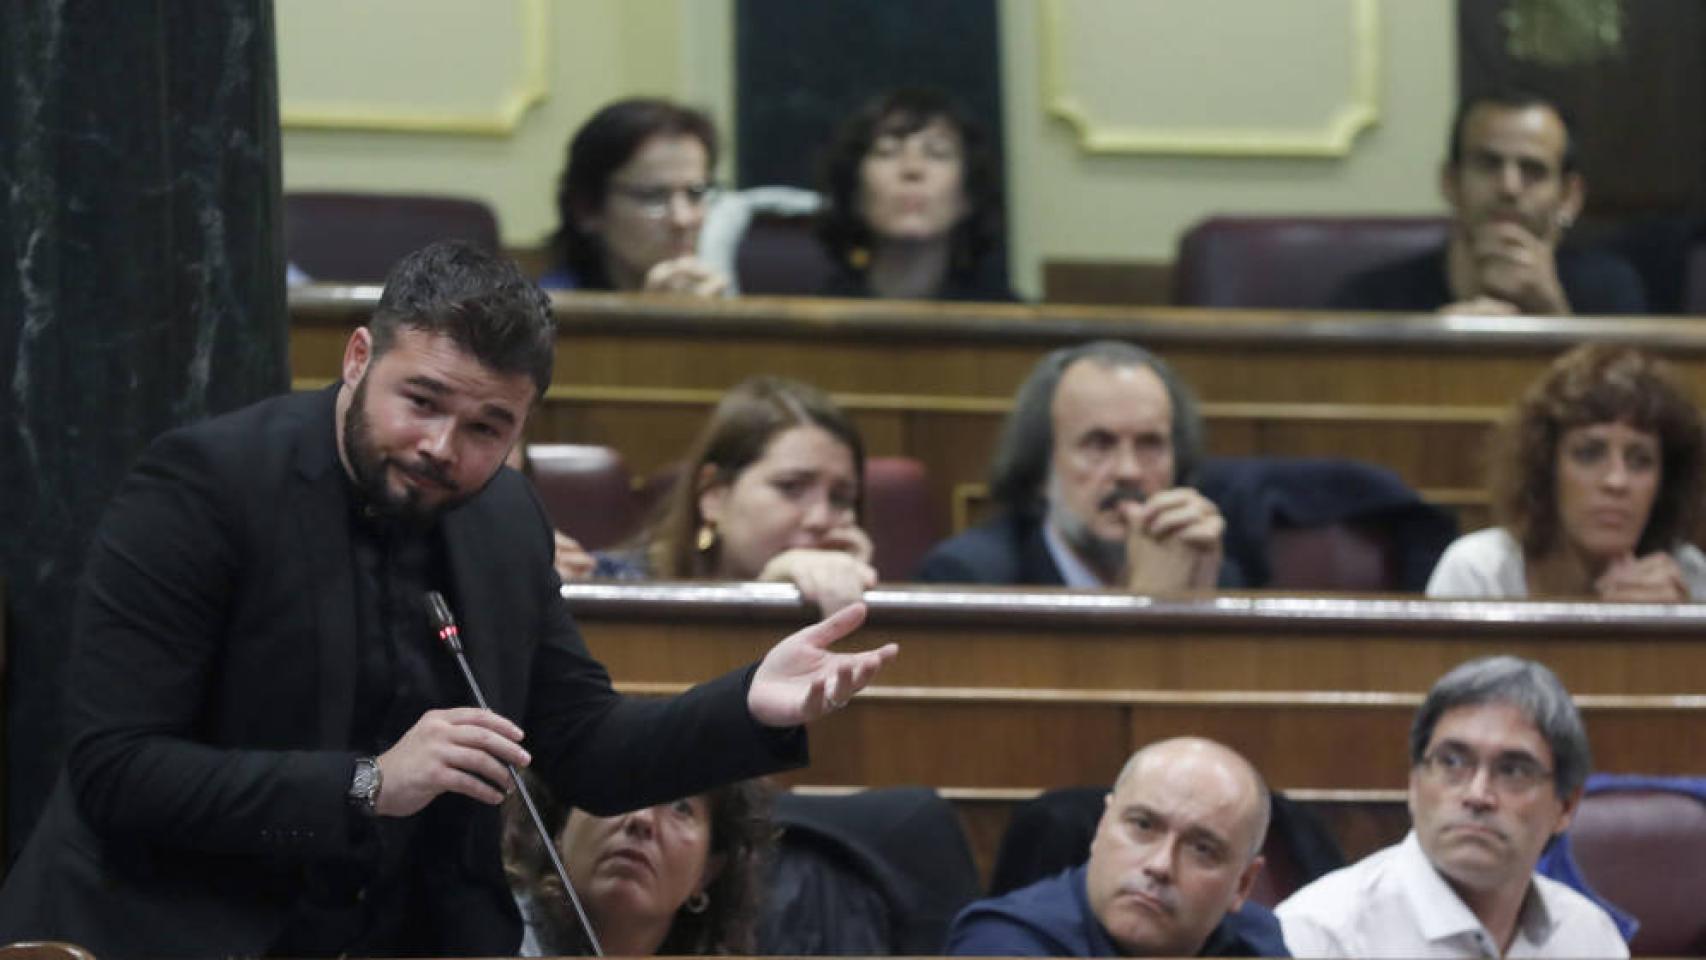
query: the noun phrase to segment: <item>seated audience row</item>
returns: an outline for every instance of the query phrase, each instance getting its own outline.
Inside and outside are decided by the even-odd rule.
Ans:
[[[1320,523],[1413,505],[1414,495],[1377,471],[1332,471],[1333,462],[1306,464],[1280,489],[1271,470],[1217,485],[1213,500],[1192,486],[1203,472],[1203,427],[1191,389],[1159,357],[1126,342],[1098,341],[1047,354],[1016,393],[991,469],[990,492],[1000,510],[993,519],[941,542],[925,556],[914,578],[921,582],[1118,588],[1151,595],[1267,583],[1264,511],[1307,512]],[[1562,355],[1501,425],[1492,459],[1496,526],[1465,535],[1439,555],[1446,537],[1428,535],[1411,589],[1432,566],[1426,593],[1441,598],[1562,598],[1675,602],[1706,597],[1706,556],[1689,542],[1706,488],[1701,415],[1665,365],[1629,346],[1585,345]],[[864,450],[857,429],[826,395],[806,384],[760,376],[738,386],[722,399],[689,455],[661,510],[635,544],[595,559],[559,533],[557,566],[563,578],[702,578],[793,582],[825,612],[853,603],[876,581],[871,540],[862,525]],[[1243,565],[1263,571],[1261,579],[1246,578]]]
[[[973,300],[1016,300],[992,257],[1001,243],[999,167],[979,125],[946,97],[929,89],[900,89],[867,105],[841,128],[823,166],[825,205],[818,224],[823,247],[837,267],[824,295]],[[700,112],[657,99],[621,100],[600,110],[573,137],[557,192],[559,227],[549,243],[553,266],[540,281],[548,289],[659,291],[714,296],[727,292],[731,281],[696,255],[700,231],[713,198],[717,140],[711,121]]]
[[[1238,753],[1213,741],[1188,736],[1151,744],[1130,757],[1106,797],[1085,862],[1008,893],[968,905],[952,923],[944,952],[963,956],[1265,956],[1338,957],[1627,956],[1632,923],[1586,889],[1572,865],[1550,858],[1560,881],[1537,869],[1548,843],[1568,830],[1591,765],[1587,734],[1569,694],[1550,670],[1535,662],[1499,655],[1463,663],[1436,682],[1417,712],[1409,741],[1411,831],[1400,843],[1308,883],[1271,910],[1249,899],[1264,864],[1271,801],[1263,775]],[[749,782],[614,817],[552,811],[550,830],[587,918],[607,951],[621,956],[751,953],[773,840],[764,788]],[[589,945],[542,846],[512,800],[506,813],[505,868],[527,924],[522,956],[585,953]]]
[[[1582,210],[1587,194],[1571,120],[1556,103],[1515,89],[1463,100],[1453,118],[1439,186],[1452,214],[1446,247],[1356,275],[1331,296],[1328,307],[1349,310],[1555,315],[1644,313],[1647,305],[1639,277],[1627,263],[1607,253],[1563,242]],[[835,268],[822,293],[835,296],[1000,301],[1014,300],[998,255],[1003,243],[999,161],[982,128],[947,96],[932,89],[905,88],[877,97],[842,124],[822,158],[818,239]],[[557,194],[559,226],[550,243],[552,267],[541,283],[555,289],[648,290],[715,296],[731,290],[731,279],[696,255],[701,227],[714,196],[717,134],[705,114],[658,99],[634,99],[615,102],[595,114],[573,137]]]
[[[1445,675],[1430,689],[1411,726],[1408,796],[1413,828],[1402,842],[1308,884],[1271,911],[1247,901],[1261,868],[1269,806],[1263,776],[1234,751],[1211,741],[1187,737],[1151,745],[1132,756],[1108,795],[1085,865],[962,910],[949,934],[947,953],[968,956],[1009,956],[1588,957],[1628,957],[1624,934],[1603,903],[1535,871],[1545,846],[1569,827],[1591,765],[1587,735],[1568,691],[1545,665],[1506,656],[1468,661]]]

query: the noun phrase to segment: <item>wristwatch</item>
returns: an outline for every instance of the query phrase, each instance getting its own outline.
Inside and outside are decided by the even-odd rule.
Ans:
[[[377,816],[377,803],[382,786],[382,772],[375,757],[360,757],[356,761],[354,774],[347,795],[348,801],[362,813],[369,816]]]

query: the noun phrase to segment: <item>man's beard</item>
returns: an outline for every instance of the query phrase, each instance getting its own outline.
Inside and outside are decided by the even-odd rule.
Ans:
[[[1087,565],[1107,582],[1118,582],[1126,566],[1127,556],[1125,539],[1110,540],[1096,535],[1088,521],[1074,513],[1066,504],[1058,489],[1058,482],[1051,473],[1048,489],[1046,522],[1052,525],[1061,538]]]
[[[386,457],[373,441],[371,425],[366,412],[366,381],[364,377],[354,389],[345,418],[344,451],[359,498],[383,519],[418,526],[428,526],[445,511],[467,500],[472,495],[457,495],[431,506],[421,505],[419,488],[406,488],[400,496],[391,490],[386,481],[387,465],[438,484],[447,489],[451,487],[450,479],[429,466],[410,469]]]

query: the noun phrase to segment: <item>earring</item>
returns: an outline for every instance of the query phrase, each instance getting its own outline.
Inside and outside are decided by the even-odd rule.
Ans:
[[[715,544],[717,540],[717,532],[715,526],[709,521],[703,521],[697,532],[695,543],[698,551],[702,553],[710,550]]]
[[[854,271],[864,271],[869,265],[871,256],[869,250],[863,246],[855,246],[847,251],[847,262]]]
[[[709,894],[702,890],[689,897],[684,904],[684,909],[693,914],[701,914],[705,912],[710,902]]]

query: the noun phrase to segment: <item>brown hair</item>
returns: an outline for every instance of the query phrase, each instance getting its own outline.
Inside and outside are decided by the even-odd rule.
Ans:
[[[862,440],[852,422],[823,391],[805,383],[774,376],[757,376],[739,383],[725,394],[696,440],[682,472],[643,539],[651,574],[660,578],[688,578],[707,575],[714,569],[720,544],[699,552],[695,541],[703,520],[699,507],[700,495],[712,485],[734,483],[739,474],[762,457],[773,438],[795,426],[819,426],[844,444],[851,453],[858,492],[855,501],[855,517],[863,517],[863,483],[865,456]],[[706,466],[713,467],[710,483],[700,480]]]
[[[709,903],[702,912],[679,909],[658,951],[658,955],[751,955],[755,949],[755,936],[769,862],[776,843],[777,829],[770,815],[773,790],[760,780],[743,780],[704,793],[709,811],[710,831],[709,856],[723,856],[722,867],[705,890]],[[504,871],[511,886],[532,896],[548,947],[561,950],[577,944],[583,953],[591,953],[561,889],[561,884],[524,809],[513,795],[504,806],[503,851]],[[569,814],[533,774],[526,774],[548,831],[559,842]]]
[[[1522,544],[1526,557],[1539,558],[1558,546],[1560,519],[1557,514],[1556,476],[1558,443],[1568,429],[1618,421],[1658,437],[1663,468],[1658,493],[1637,548],[1642,553],[1671,549],[1692,535],[1703,490],[1701,416],[1667,365],[1631,347],[1591,344],[1570,350],[1554,362],[1545,377],[1531,386],[1500,428],[1494,444],[1492,489],[1495,518]]]

